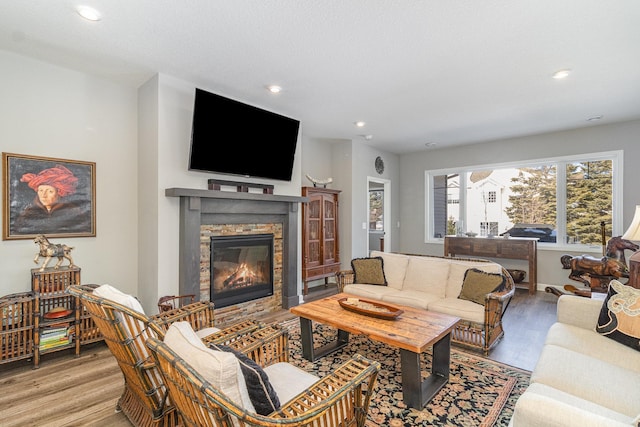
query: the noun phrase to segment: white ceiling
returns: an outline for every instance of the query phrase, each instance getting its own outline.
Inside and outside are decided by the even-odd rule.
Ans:
[[[0,48],[137,87],[159,72],[191,82],[201,88],[300,119],[305,135],[324,138],[359,139],[374,147],[398,153],[426,150],[425,143],[434,142],[435,148],[603,124],[640,118],[640,0],[277,0],[77,0],[102,11],[101,22],[83,21],[75,11],[77,2],[68,0],[2,0],[0,7]],[[568,79],[552,80],[553,72],[566,68],[573,69]],[[278,96],[268,93],[264,86],[275,83],[285,88]],[[363,129],[353,126],[358,119],[367,123]],[[603,119],[587,121],[597,115]],[[373,135],[369,141],[361,135]]]

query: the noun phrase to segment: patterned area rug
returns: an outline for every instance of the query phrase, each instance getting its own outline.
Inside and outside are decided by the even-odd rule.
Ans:
[[[299,320],[295,319],[281,323],[290,331],[291,362],[299,367],[320,377],[346,361],[353,354],[358,353],[380,362],[381,368],[368,416],[367,427],[388,426],[394,427],[409,426],[507,426],[511,417],[515,403],[527,386],[531,373],[526,371],[490,360],[475,354],[452,347],[450,382],[421,410],[409,408],[402,402],[401,376],[399,363],[400,357],[398,349],[373,341],[362,335],[351,335],[347,346],[312,363],[301,356]],[[314,323],[314,345],[319,346],[335,337],[336,329]],[[425,376],[430,372],[430,353],[422,356],[422,369]]]

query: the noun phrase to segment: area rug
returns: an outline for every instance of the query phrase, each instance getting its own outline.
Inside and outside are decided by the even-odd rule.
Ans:
[[[402,397],[399,349],[373,341],[362,335],[351,335],[347,346],[314,362],[309,362],[301,356],[299,320],[295,319],[281,323],[289,330],[291,354],[291,363],[320,377],[325,375],[344,362],[353,354],[359,353],[380,363],[381,367],[368,415],[366,427],[389,426],[394,427],[411,426],[507,426],[511,417],[516,400],[524,391],[528,384],[531,372],[496,362],[472,353],[453,347],[451,353],[450,379],[446,386],[421,410],[409,408],[403,403]],[[336,333],[334,328],[314,323],[314,338],[315,346],[319,346],[334,338]],[[422,359],[423,376],[427,376],[431,368],[431,353],[424,353]]]

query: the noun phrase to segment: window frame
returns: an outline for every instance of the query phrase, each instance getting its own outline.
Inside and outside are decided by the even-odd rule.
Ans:
[[[424,174],[425,194],[425,211],[424,222],[425,228],[424,243],[444,243],[444,238],[433,237],[434,227],[432,211],[434,205],[433,176],[460,174],[460,188],[466,188],[466,182],[463,178],[467,173],[480,170],[531,167],[552,164],[556,166],[557,176],[566,177],[566,165],[570,163],[591,161],[612,160],[612,213],[611,236],[619,236],[624,232],[623,221],[623,158],[624,152],[620,150],[603,152],[585,153],[547,158],[531,159],[507,162],[465,166],[442,169],[426,170]],[[566,241],[566,179],[562,180],[558,179],[556,183],[556,198],[557,202],[556,211],[556,229],[558,241],[562,242]],[[565,243],[537,242],[539,248],[562,251],[602,251],[602,245],[569,244]],[[461,216],[460,221],[466,221],[466,192],[461,190],[459,198]]]

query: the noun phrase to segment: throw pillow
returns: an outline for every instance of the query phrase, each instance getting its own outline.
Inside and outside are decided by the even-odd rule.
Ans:
[[[352,269],[354,272],[354,283],[386,286],[387,283],[383,267],[383,261],[382,257],[373,257],[369,258],[358,258],[352,259],[351,264]]]
[[[254,361],[244,354],[227,346],[221,345],[211,344],[211,349],[232,353],[237,359],[240,365],[245,381],[249,396],[256,412],[261,415],[268,415],[280,408],[280,401],[264,370]]]
[[[251,412],[255,412],[244,382],[242,371],[236,357],[229,353],[210,349],[199,339],[188,322],[177,321],[173,323],[168,329],[163,341],[170,348],[206,381],[224,394],[239,407]]]
[[[624,284],[616,280],[612,280],[609,285],[608,292],[601,309],[596,328],[597,332],[620,343],[640,351],[640,290]]]
[[[502,274],[488,273],[475,268],[472,268],[467,270],[465,274],[461,291],[458,298],[471,301],[483,305],[485,304],[485,296],[490,293],[502,290],[504,289],[506,280]]]

